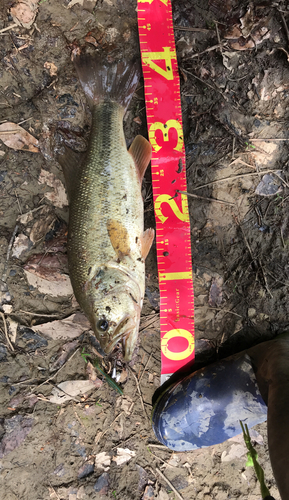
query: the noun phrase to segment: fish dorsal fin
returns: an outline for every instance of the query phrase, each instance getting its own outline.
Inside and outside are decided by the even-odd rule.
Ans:
[[[143,232],[143,233],[140,238],[141,248],[141,254],[143,259],[145,260],[149,252],[153,242],[155,233],[154,229],[150,228]]]
[[[63,172],[67,191],[69,200],[71,200],[75,189],[77,185],[76,179],[78,178],[81,168],[83,162],[86,155],[85,153],[78,153],[64,145],[64,154],[58,154],[56,157],[57,162],[61,165]]]
[[[135,163],[141,184],[147,167],[150,161],[152,153],[152,149],[150,143],[143,136],[139,135],[135,137],[135,138],[129,149],[129,152],[133,158]]]

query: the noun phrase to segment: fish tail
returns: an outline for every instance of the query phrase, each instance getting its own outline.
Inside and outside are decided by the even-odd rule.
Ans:
[[[75,56],[73,61],[80,81],[89,103],[91,107],[110,100],[114,101],[121,105],[124,109],[127,109],[140,77],[140,67],[135,60],[109,63],[102,58],[99,54],[81,54]]]

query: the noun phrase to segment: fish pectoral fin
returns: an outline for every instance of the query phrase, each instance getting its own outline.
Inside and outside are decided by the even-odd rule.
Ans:
[[[147,259],[146,258],[149,252],[153,242],[155,233],[154,229],[150,228],[143,232],[143,233],[140,238],[141,248],[141,254],[143,259]]]
[[[75,188],[77,185],[76,179],[81,171],[81,167],[87,153],[78,153],[64,145],[64,154],[58,154],[56,157],[57,162],[61,165],[65,179],[65,182],[69,200],[72,198]]]
[[[139,178],[141,184],[147,167],[151,159],[152,149],[150,143],[143,136],[139,135],[135,137],[135,138],[129,149],[129,153],[130,153],[135,163]]]

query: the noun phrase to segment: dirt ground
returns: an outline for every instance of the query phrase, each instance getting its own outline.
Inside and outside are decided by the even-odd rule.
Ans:
[[[236,437],[220,445],[187,453],[174,453],[157,442],[150,424],[152,398],[160,382],[159,299],[155,247],[146,262],[146,294],[141,323],[139,348],[130,368],[116,365],[124,395],[118,393],[98,374],[97,380],[88,360],[96,357],[88,324],[73,296],[67,272],[65,245],[68,216],[68,205],[61,168],[54,157],[60,139],[77,151],[85,151],[90,128],[90,113],[70,58],[73,44],[89,45],[114,59],[121,53],[128,57],[139,54],[138,43],[136,2],[131,0],[41,1],[33,14],[33,1],[28,1],[28,28],[17,24],[11,2],[2,1],[0,12],[0,197],[0,380],[1,384],[0,445],[0,497],[7,500],[150,499],[218,500],[233,499],[260,500],[261,494],[253,469],[246,466],[246,450],[242,437]],[[289,9],[287,1],[199,0],[184,2],[174,0],[173,11],[176,44],[181,80],[182,107],[187,160],[188,192],[196,196],[189,199],[194,278],[197,363],[206,363],[272,337],[286,329],[289,321],[288,289],[289,279],[288,247],[289,243],[288,189],[289,47]],[[125,132],[128,146],[138,133],[147,136],[143,85],[141,81],[125,118]],[[280,500],[270,465],[265,423],[251,432],[271,495]],[[18,124],[40,142],[17,150],[8,145],[7,121]],[[151,179],[148,171],[143,186],[146,228],[154,224]],[[73,381],[78,385],[74,398],[64,402],[65,387],[55,396],[55,385]]]

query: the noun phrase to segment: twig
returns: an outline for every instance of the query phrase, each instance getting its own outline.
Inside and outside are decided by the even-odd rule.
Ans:
[[[147,361],[143,371],[139,379],[139,384],[144,374],[149,363],[152,356],[152,354],[151,352]]]
[[[150,454],[158,460],[159,460],[169,467],[174,468],[174,466],[170,464],[166,461],[160,457],[156,455],[150,451]]]
[[[8,263],[10,256],[15,237],[18,230],[18,225],[15,226],[15,227],[9,243],[6,256],[6,261],[4,266],[4,270],[2,276],[2,282],[6,284],[7,275]]]
[[[20,311],[15,311],[14,315],[18,313],[19,312],[21,312],[31,316],[43,317],[52,318],[58,318],[59,316],[59,314],[43,314],[32,312],[27,311],[23,310],[18,310]]]
[[[10,350],[13,352],[15,350],[10,340],[8,332],[6,319],[4,314],[0,311],[0,314],[3,321],[4,327],[5,336]]]
[[[175,26],[174,25],[174,30],[188,31],[195,32],[200,32],[207,33],[212,32],[212,30],[200,28],[189,27]]]
[[[289,141],[289,138],[253,138],[248,140],[251,142],[256,142],[260,141],[258,142],[267,141]]]
[[[203,80],[197,76],[195,74],[188,71],[183,68],[182,67],[182,71],[183,71],[188,74],[192,76],[196,79],[200,81],[203,84],[209,87],[213,90],[219,93],[224,99],[224,100],[228,101],[228,97],[223,94],[217,87],[215,87],[207,82]]]
[[[177,497],[181,500],[185,500],[183,498],[176,489],[173,485],[160,470],[161,469],[155,468],[158,473],[162,478],[169,486],[174,492]]]
[[[243,316],[242,316],[237,313],[236,313],[233,311],[225,309],[212,307],[207,308],[210,310],[213,310],[226,313],[226,314],[228,313],[234,315],[238,317],[243,318]],[[205,306],[195,306],[195,309],[200,309],[204,307]]]
[[[79,348],[77,348],[70,358],[67,359],[67,360],[62,367],[60,367],[58,371],[53,375],[36,387],[36,389],[44,385],[56,377],[58,374],[75,355],[79,350]]]
[[[283,12],[278,9],[280,13],[286,34],[288,43],[289,45],[289,32],[287,24],[285,18],[283,14]]]
[[[147,418],[147,414],[145,410],[142,394],[140,388],[139,382],[136,376],[131,368],[129,366],[129,369],[133,376],[136,382],[137,388],[140,398],[143,411]]]
[[[50,486],[54,493],[57,498],[57,500],[61,500],[59,496],[52,485],[51,482],[49,482]]]
[[[205,54],[205,53],[213,51],[220,48],[220,49],[222,53],[222,47],[226,46],[228,44],[225,42],[219,42],[219,43],[210,47],[209,47],[203,51],[199,52],[188,57],[188,59],[192,59],[200,56],[201,55]]]
[[[226,177],[221,179],[217,179],[208,183],[202,185],[191,189],[196,190],[213,185],[217,183],[226,181],[230,181],[242,178],[242,177],[259,175],[263,175],[267,173],[274,173],[274,171],[270,170],[262,170],[264,171],[248,173],[240,174],[233,176]]]
[[[220,45],[220,51],[222,55],[222,47],[219,31],[218,26],[218,22],[216,21],[214,21],[215,23],[216,32],[219,45]]]
[[[180,190],[176,190],[177,192],[185,195],[190,196],[195,198],[204,200],[214,202],[221,204],[226,204],[231,206],[235,206],[235,204],[227,201],[224,201],[212,198],[209,198],[197,195],[184,191]]]
[[[148,446],[151,447],[162,449],[164,451],[170,452],[171,450],[166,447],[167,446],[157,444],[153,444],[149,443]]]
[[[233,137],[232,152],[232,159],[234,159],[235,155],[235,147],[236,137]]]
[[[16,23],[14,24],[13,24],[7,27],[0,30],[0,34],[4,33],[5,32],[18,26]]]
[[[116,421],[124,412],[123,410],[122,412],[117,415],[113,421],[107,428],[107,429],[102,432],[98,439],[98,443],[99,441],[106,433]]]

